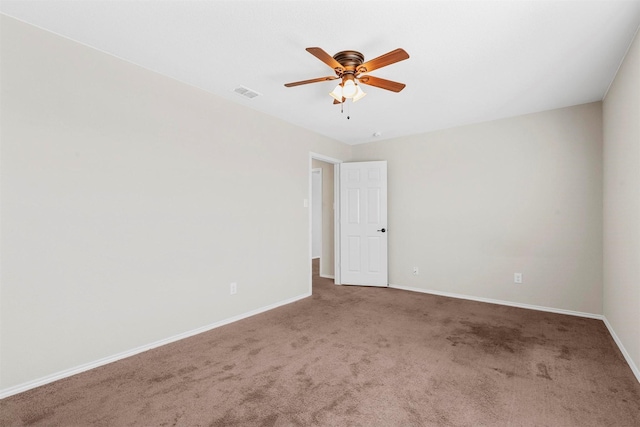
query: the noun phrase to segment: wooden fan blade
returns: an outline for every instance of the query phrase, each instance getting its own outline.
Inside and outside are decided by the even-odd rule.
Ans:
[[[347,99],[343,97],[342,100],[342,102],[337,101],[339,100],[334,99],[333,103],[334,105],[344,103],[346,100]]]
[[[409,58],[408,53],[401,48],[399,48],[364,63],[357,68],[357,73],[364,73],[372,71],[383,67]]]
[[[284,86],[287,87],[292,87],[296,86],[301,85],[318,82],[334,80],[340,78],[336,76],[327,76],[329,77],[324,77],[294,82],[285,84]]]
[[[404,89],[406,85],[402,83],[392,81],[367,75],[368,76],[363,76],[357,79],[359,82],[364,84],[373,86],[395,92],[399,92]]]
[[[343,66],[330,55],[322,49],[318,47],[310,47],[306,49],[307,51],[335,70],[342,72],[345,70]]]

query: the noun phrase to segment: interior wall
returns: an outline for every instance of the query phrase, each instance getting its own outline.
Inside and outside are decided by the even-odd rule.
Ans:
[[[330,163],[322,161],[316,159],[312,159],[312,168],[322,168],[322,187],[323,191],[322,196],[322,251],[320,271],[320,276],[328,278],[334,278],[334,256],[335,252],[334,243],[335,238],[334,229],[334,165]]]
[[[312,182],[312,194],[311,198],[312,222],[312,253],[311,255],[312,259],[320,258],[322,249],[322,189],[322,170],[313,168],[311,178]]]
[[[350,157],[351,147],[294,126],[13,19],[1,15],[1,245],[0,389],[6,389],[265,307],[309,295],[309,214],[303,203],[309,188],[309,151],[345,160]],[[230,295],[230,282],[237,282],[237,295]]]
[[[596,314],[602,314],[602,110],[600,102],[466,126],[420,135],[354,146],[354,160],[388,160],[389,246],[389,276],[391,285]],[[523,273],[523,284],[514,284],[514,273]],[[413,266],[419,267],[419,275],[413,275]]]
[[[640,292],[640,35],[637,34],[603,102],[604,142],[604,314],[635,365],[636,374],[640,380]]]

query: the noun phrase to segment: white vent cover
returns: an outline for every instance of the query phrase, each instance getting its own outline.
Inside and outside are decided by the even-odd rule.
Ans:
[[[243,86],[240,86],[236,88],[235,87],[234,92],[242,96],[251,99],[261,95],[259,93],[252,90]]]

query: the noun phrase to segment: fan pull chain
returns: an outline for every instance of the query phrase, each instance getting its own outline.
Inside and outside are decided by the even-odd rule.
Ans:
[[[344,104],[347,102],[345,101],[344,101],[340,103],[341,107],[341,114],[344,114]],[[350,120],[350,108],[351,107],[347,106],[347,119]]]

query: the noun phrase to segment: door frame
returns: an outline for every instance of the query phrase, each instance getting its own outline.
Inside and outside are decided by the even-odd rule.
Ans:
[[[312,201],[312,160],[317,160],[332,164],[334,165],[334,284],[341,285],[340,270],[340,179],[339,164],[344,162],[342,160],[313,152],[309,152],[308,167],[308,200]],[[312,294],[312,272],[311,268],[312,246],[312,210],[311,203],[309,203],[308,214],[308,250],[309,272],[309,293]]]

